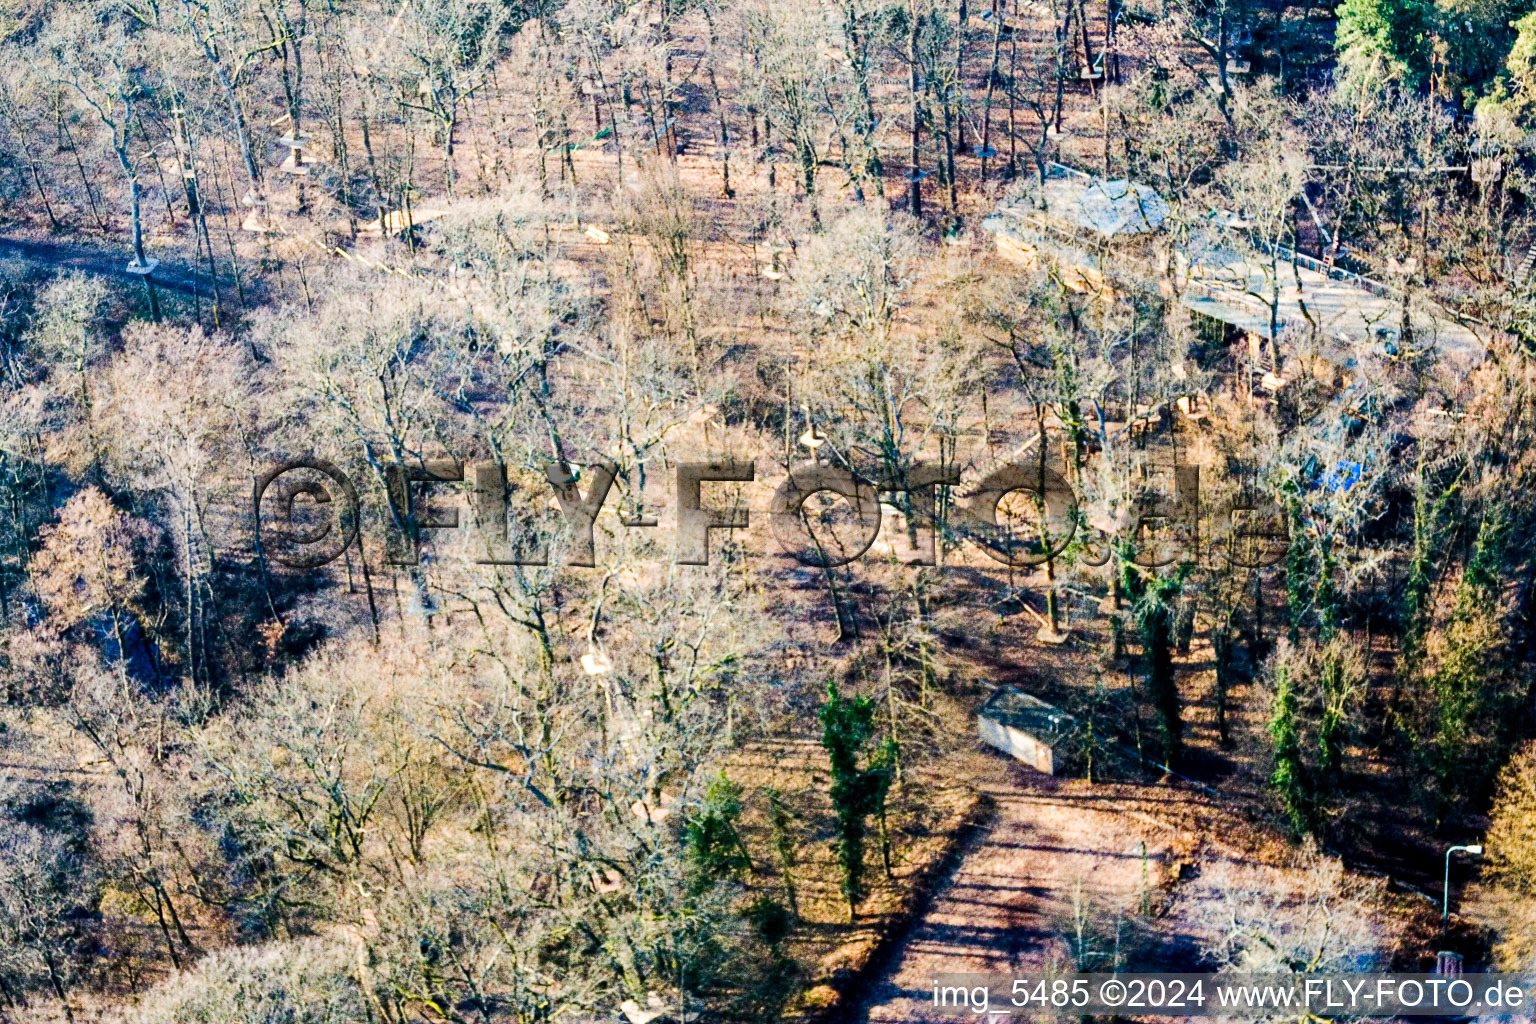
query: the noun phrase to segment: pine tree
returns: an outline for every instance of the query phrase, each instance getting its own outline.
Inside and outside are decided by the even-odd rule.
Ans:
[[[1142,634],[1146,653],[1148,687],[1158,719],[1165,764],[1170,768],[1178,767],[1182,752],[1183,724],[1172,659],[1171,640],[1172,615],[1168,606],[1160,599],[1152,599],[1142,615]]]
[[[822,746],[827,750],[831,767],[830,797],[838,820],[838,836],[833,846],[842,875],[841,888],[852,916],[864,894],[863,863],[868,818],[876,815],[881,821],[882,851],[889,866],[889,837],[885,825],[886,802],[896,760],[896,744],[888,738],[867,756],[861,769],[860,756],[873,733],[875,708],[869,697],[844,698],[839,695],[835,682],[828,682],[827,698],[818,715],[823,728]]]
[[[707,787],[703,806],[699,813],[688,821],[685,831],[687,848],[693,869],[692,887],[700,893],[715,881],[738,876],[744,871],[752,871],[753,865],[738,831],[738,823],[742,810],[742,788],[721,772]]]
[[[1302,757],[1297,721],[1298,703],[1288,668],[1282,666],[1276,673],[1277,690],[1269,730],[1274,743],[1276,767],[1271,777],[1271,782],[1284,807],[1289,822],[1296,834],[1311,834],[1313,827],[1313,816],[1308,797],[1307,770]]]
[[[785,805],[781,792],[769,786],[766,790],[769,807],[769,818],[773,839],[773,846],[778,858],[781,876],[791,911],[795,914],[799,914],[798,894],[794,874],[797,861],[795,840],[791,830],[791,813]]]
[[[1314,588],[1309,588],[1308,583],[1316,569],[1312,556],[1312,545],[1307,535],[1299,500],[1293,493],[1288,499],[1286,504],[1290,541],[1287,551],[1286,582],[1289,617],[1288,638],[1293,645],[1299,643],[1301,625],[1310,606]]]
[[[1183,758],[1183,730],[1182,709],[1173,662],[1174,599],[1181,593],[1192,569],[1189,563],[1181,564],[1171,576],[1160,576],[1137,571],[1127,551],[1126,592],[1136,598],[1134,608],[1142,639],[1144,668],[1149,693],[1158,722],[1164,765],[1175,770]]]
[[[1346,721],[1345,709],[1348,693],[1341,653],[1333,646],[1324,652],[1320,681],[1322,707],[1318,733],[1318,750],[1317,777],[1319,790],[1331,792],[1337,788],[1337,776],[1342,767],[1343,744]]]
[[[1331,641],[1338,632],[1340,618],[1338,593],[1333,579],[1336,563],[1332,548],[1331,538],[1324,537],[1317,543],[1320,554],[1316,585],[1312,602],[1317,617],[1319,640],[1325,644]]]

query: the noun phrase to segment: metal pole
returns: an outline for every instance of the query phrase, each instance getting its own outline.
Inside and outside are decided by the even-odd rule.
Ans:
[[[1442,902],[1442,940],[1448,933],[1449,876],[1449,867],[1452,853],[1463,851],[1475,856],[1481,856],[1485,850],[1482,844],[1472,844],[1470,845],[1456,845],[1447,849],[1445,857],[1445,867]]]
[[[1445,856],[1445,865],[1442,906],[1442,939],[1448,932],[1448,904],[1449,882],[1449,867],[1452,852],[1458,848],[1452,847],[1447,850]]]

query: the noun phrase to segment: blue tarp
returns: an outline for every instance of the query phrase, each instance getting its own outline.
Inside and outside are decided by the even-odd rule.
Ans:
[[[1363,464],[1357,461],[1342,460],[1325,475],[1321,482],[1321,486],[1324,491],[1331,494],[1345,492],[1349,490],[1359,482],[1363,473]]]

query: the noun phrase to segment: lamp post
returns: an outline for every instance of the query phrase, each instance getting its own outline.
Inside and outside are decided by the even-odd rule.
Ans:
[[[1481,856],[1485,848],[1480,844],[1451,846],[1446,852],[1442,907],[1442,937],[1448,932],[1449,878],[1449,872],[1451,857],[1455,852],[1465,852],[1474,856]]]

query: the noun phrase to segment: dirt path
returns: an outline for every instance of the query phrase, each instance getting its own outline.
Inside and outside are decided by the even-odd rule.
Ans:
[[[18,258],[42,265],[73,270],[90,275],[106,277],[137,286],[141,279],[127,273],[125,268],[131,257],[128,253],[90,248],[76,244],[6,237],[0,237],[0,257]],[[155,284],[161,288],[186,294],[207,297],[207,291],[196,276],[163,260],[154,275]]]
[[[975,754],[975,783],[997,803],[993,821],[979,831],[922,919],[915,923],[878,982],[849,1020],[877,1024],[954,1019],[927,1010],[935,973],[1033,971],[1067,955],[1074,899],[1100,909],[1124,905],[1133,910],[1146,874],[1148,886],[1157,886],[1174,831],[1148,812],[1127,807],[1153,801],[1183,802],[1182,794],[1159,787],[1088,786],[1081,781],[1052,778],[987,753]],[[1144,863],[1139,844],[1146,842],[1147,857]]]

